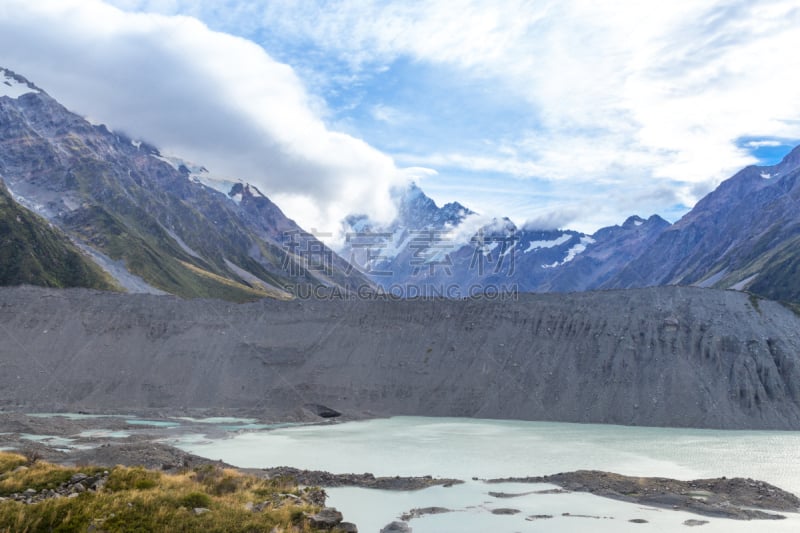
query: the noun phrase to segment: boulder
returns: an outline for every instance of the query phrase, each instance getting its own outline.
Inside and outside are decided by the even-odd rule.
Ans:
[[[303,407],[308,410],[320,417],[325,418],[333,418],[341,416],[341,413],[333,409],[321,404],[311,403],[306,403]]]
[[[331,507],[327,507],[312,515],[307,515],[308,520],[312,528],[325,529],[332,529],[341,523],[343,519],[342,513]]]
[[[411,533],[412,529],[407,523],[398,521],[393,521],[380,530],[380,533]]]
[[[507,508],[497,508],[499,509],[495,509],[491,510],[491,513],[495,515],[512,515],[516,514],[520,512],[521,511],[517,509]]]

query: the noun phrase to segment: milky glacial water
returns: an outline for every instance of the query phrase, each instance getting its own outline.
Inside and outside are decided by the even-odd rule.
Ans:
[[[38,418],[54,418],[58,417],[73,420],[86,420],[104,418],[122,418],[126,417],[133,418],[133,415],[105,414],[68,413],[53,413],[42,412],[38,413],[28,413],[27,416]]]
[[[295,427],[242,433],[229,438],[206,439],[190,434],[174,443],[188,451],[243,467],[289,466],[343,473],[371,472],[376,475],[429,475],[464,479],[467,483],[447,488],[439,487],[417,491],[393,492],[354,488],[329,489],[329,504],[337,507],[363,531],[375,531],[414,507],[444,506],[456,512],[413,519],[409,522],[414,532],[569,531],[684,531],[686,519],[708,520],[701,531],[800,531],[800,517],[790,514],[788,520],[743,522],[704,517],[676,511],[653,509],[579,493],[557,494],[535,494],[507,499],[491,498],[489,491],[519,493],[551,488],[547,485],[513,484],[489,485],[471,478],[543,475],[580,469],[595,469],[640,476],[659,476],[687,479],[728,476],[758,478],[800,495],[800,432],[728,431],[446,418],[398,417],[358,422]],[[518,509],[520,513],[510,516],[496,516],[489,511],[500,507]],[[525,520],[531,515],[553,515],[548,519]],[[648,519],[648,524],[630,523],[631,519]]]
[[[158,420],[136,419],[126,419],[125,423],[130,425],[145,426],[159,427],[166,428],[178,427],[181,423],[172,421]]]
[[[186,417],[174,417],[178,420],[207,424],[226,424],[245,425],[256,424],[259,420],[251,418],[229,417],[211,417],[199,418],[184,416]]]

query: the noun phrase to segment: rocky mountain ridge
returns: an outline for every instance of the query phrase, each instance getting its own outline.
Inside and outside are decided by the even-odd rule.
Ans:
[[[507,219],[487,220],[455,201],[440,207],[415,184],[393,191],[399,217],[383,227],[358,214],[344,220],[346,237],[341,257],[285,216],[258,188],[241,180],[214,176],[204,167],[161,154],[156,148],[73,115],[41,89],[8,69],[0,69],[0,172],[15,201],[56,225],[128,292],[170,293],[185,297],[213,297],[237,301],[380,288],[399,296],[468,297],[487,293],[560,292],[667,285],[688,285],[745,290],[774,299],[800,304],[800,147],[775,166],[745,168],[700,201],[686,216],[672,225],[656,215],[647,218],[629,217],[623,224],[601,229],[591,235],[565,229],[518,227]]]
[[[413,288],[415,294],[467,296],[485,290],[500,291],[508,289],[526,292],[569,292],[599,289],[676,285],[690,285],[750,291],[761,296],[800,304],[800,146],[775,165],[746,167],[699,201],[691,211],[673,225],[656,215],[646,219],[632,215],[621,225],[602,228],[591,235],[565,229],[536,229],[516,226],[508,219],[487,220],[459,205],[460,216],[447,218],[436,204],[413,184],[405,194],[396,196],[399,216],[391,226],[379,227],[358,218],[347,219],[348,228],[355,236],[343,253],[384,289]]]
[[[163,157],[155,147],[89,122],[67,110],[45,92],[20,76],[4,69],[4,76],[23,88],[0,96],[0,175],[19,202],[62,229],[130,292],[167,292],[186,297],[212,297],[242,301],[264,297],[291,298],[297,285],[328,288],[372,285],[323,244],[285,216],[277,206],[253,187],[241,188],[238,202],[193,178],[189,169]]]
[[[341,253],[386,290],[406,288],[409,296],[430,294],[462,297],[485,291],[570,292],[594,289],[612,278],[670,225],[656,214],[646,220],[636,216],[629,217],[622,225],[603,228],[591,235],[567,229],[542,229],[517,226],[508,218],[489,220],[455,202],[440,207],[413,183],[407,188],[394,194],[398,216],[389,226],[378,226],[362,216],[349,217],[345,222],[348,239]]]
[[[746,167],[699,201],[687,215],[667,229],[620,272],[603,286],[609,288],[637,287],[674,284],[747,290],[773,299],[800,302],[800,165],[800,147],[796,147],[778,165]]]

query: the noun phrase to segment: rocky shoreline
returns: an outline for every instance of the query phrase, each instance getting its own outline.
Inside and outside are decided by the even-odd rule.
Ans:
[[[169,472],[210,464],[235,469],[248,474],[269,479],[281,477],[290,478],[300,485],[327,487],[343,487],[347,486],[385,490],[418,490],[434,486],[450,486],[464,482],[462,480],[427,476],[405,476],[377,477],[370,473],[353,473],[335,474],[324,471],[305,470],[287,466],[279,466],[264,468],[240,468],[222,461],[191,454],[162,441],[183,433],[196,432],[215,438],[246,429],[229,432],[221,431],[213,424],[197,422],[197,417],[187,421],[185,417],[167,417],[162,413],[144,413],[138,416],[107,415],[83,413],[78,415],[88,418],[74,418],[70,415],[46,416],[0,411],[0,449],[13,450],[57,464],[75,466],[90,464],[105,467],[112,467],[116,465],[137,466]],[[315,424],[319,423],[334,423],[321,415],[313,416],[292,413],[276,419],[262,420],[255,424],[242,424],[243,428],[252,425],[257,427],[290,423]],[[247,411],[232,413],[226,412],[202,413],[237,420],[229,415],[243,416],[254,413]],[[158,424],[176,424],[173,427]]]
[[[204,422],[202,418],[151,413],[142,413],[142,417],[98,414],[75,418],[71,415],[37,415],[0,411],[0,449],[19,451],[28,456],[67,466],[92,466],[110,468],[116,465],[139,466],[169,472],[209,465],[236,469],[244,473],[267,479],[287,478],[301,485],[325,488],[356,487],[385,490],[410,491],[436,486],[447,487],[462,483],[462,480],[428,476],[378,477],[370,473],[335,473],[278,466],[263,468],[238,468],[218,460],[191,454],[169,444],[169,440],[188,433],[200,433],[214,439],[272,424],[281,425],[276,419],[259,420],[231,417],[232,412],[201,413],[216,416],[231,423],[238,422],[244,429],[222,430],[217,423]],[[545,483],[556,487],[516,493],[488,491],[488,495],[512,503],[514,498],[533,494],[551,494],[584,492],[603,497],[649,506],[684,511],[708,517],[742,520],[772,520],[785,518],[781,513],[800,513],[800,498],[768,483],[750,479],[724,478],[683,481],[665,478],[630,477],[602,471],[578,471],[537,477],[516,477],[481,480],[490,488],[493,483]],[[426,514],[449,512],[446,508],[431,507],[409,510],[395,526]],[[295,424],[336,423],[317,416],[295,414],[290,418]],[[538,520],[552,517],[543,515],[527,518]],[[510,513],[515,510],[510,507],[502,509]],[[64,488],[71,493],[72,486]]]
[[[722,478],[685,481],[654,477],[632,477],[608,472],[584,470],[545,476],[489,479],[486,483],[545,483],[554,484],[566,491],[585,492],[608,498],[656,507],[685,511],[705,516],[743,520],[764,519],[768,520],[785,519],[783,515],[774,512],[800,513],[800,498],[771,484],[756,480],[740,478]],[[504,499],[515,495],[501,494]]]
[[[318,486],[327,488],[340,487],[355,487],[385,490],[403,491],[418,490],[434,486],[442,486],[447,487],[463,483],[463,480],[444,478],[435,478],[431,476],[407,476],[377,477],[370,473],[356,474],[352,473],[336,474],[324,471],[318,471],[304,470],[286,466],[265,468],[260,470],[248,469],[241,469],[247,473],[266,476],[268,478],[284,477],[294,479],[299,485]]]

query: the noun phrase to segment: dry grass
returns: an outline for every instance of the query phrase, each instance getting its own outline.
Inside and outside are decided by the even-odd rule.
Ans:
[[[21,533],[49,531],[58,533],[95,531],[120,532],[288,532],[311,532],[303,517],[303,512],[314,512],[319,509],[308,503],[305,490],[281,481],[264,480],[229,470],[208,466],[174,475],[144,469],[119,466],[111,469],[106,485],[98,492],[85,492],[74,498],[55,498],[28,505],[9,500],[0,502],[0,533]],[[54,488],[78,472],[92,474],[103,468],[68,468],[37,461],[26,469],[17,469],[25,463],[25,458],[16,454],[0,453],[0,495],[23,491],[27,488]],[[262,511],[252,511],[246,506],[250,504],[264,504]],[[199,515],[193,511],[195,507],[206,507],[210,511]]]
[[[18,467],[24,465],[28,462],[26,458],[22,455],[13,453],[0,453],[0,476]]]

